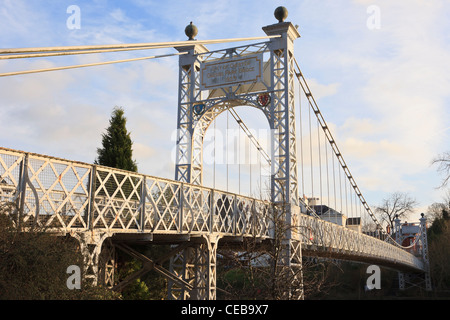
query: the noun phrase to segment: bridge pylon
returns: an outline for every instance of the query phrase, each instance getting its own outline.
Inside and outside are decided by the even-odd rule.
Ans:
[[[416,251],[416,255],[420,255],[424,265],[424,272],[406,272],[398,271],[399,289],[403,291],[411,287],[417,287],[424,288],[427,292],[432,290],[430,271],[430,267],[428,251],[427,226],[427,220],[422,212],[419,225],[404,223],[403,225],[397,215],[395,221],[395,232],[396,242],[403,246],[408,250]],[[412,244],[411,241],[415,241]]]
[[[115,264],[116,262],[116,255],[114,246],[111,242],[111,235],[106,232],[96,232],[94,229],[82,232],[76,232],[72,233],[73,237],[78,240],[80,247],[80,251],[84,260],[84,279],[89,285],[94,286],[100,285],[108,287],[112,287],[114,283],[114,275],[116,268]]]
[[[193,45],[176,48],[181,52],[188,52],[179,57],[179,81],[177,127],[175,180],[203,186],[203,141],[208,127],[219,114],[231,108],[244,105],[255,107],[264,113],[268,121],[271,132],[271,200],[274,210],[282,211],[284,221],[290,226],[294,226],[300,222],[296,215],[300,215],[297,166],[295,100],[294,82],[295,78],[294,41],[301,36],[291,22],[284,22],[288,12],[283,6],[275,9],[275,16],[279,22],[262,28],[270,40],[267,42],[215,51],[209,51],[205,46],[195,43],[196,27],[191,24],[186,28],[186,32]],[[293,272],[297,279],[301,278],[301,243],[290,228],[284,235],[285,245],[282,261],[286,266],[298,270]],[[188,257],[192,257],[192,247],[182,253],[177,261],[173,260],[173,267],[182,260],[184,265],[183,270],[189,270]],[[215,254],[216,247],[207,249],[209,254]],[[209,272],[209,276],[215,276],[215,272]],[[208,283],[216,283],[211,278]]]

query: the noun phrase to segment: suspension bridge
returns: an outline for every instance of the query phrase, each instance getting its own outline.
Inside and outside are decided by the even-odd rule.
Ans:
[[[0,49],[0,59],[15,59],[167,48],[175,48],[178,53],[72,66],[2,73],[0,77],[4,77],[178,56],[179,62],[177,132],[174,180],[0,147],[0,203],[15,203],[11,217],[23,227],[42,226],[46,231],[77,238],[85,260],[85,279],[120,291],[131,280],[153,269],[169,279],[168,299],[216,299],[217,254],[222,245],[240,243],[253,238],[262,244],[277,237],[275,215],[287,226],[283,232],[283,247],[280,263],[291,271],[294,280],[292,288],[287,288],[287,298],[296,290],[298,298],[303,298],[302,259],[307,256],[320,256],[382,265],[399,270],[399,288],[405,288],[413,279],[420,278],[427,290],[431,290],[425,217],[419,223],[404,225],[397,219],[395,231],[385,232],[362,194],[318,106],[294,55],[294,41],[301,36],[293,24],[285,21],[288,12],[282,6],[274,12],[278,22],[262,28],[266,35],[262,37],[196,41],[197,29],[192,23],[185,28],[188,41],[96,46]],[[254,153],[256,164],[250,163],[250,182],[255,179],[258,191],[250,190],[249,194],[228,189],[228,161],[226,187],[221,189],[205,186],[204,143],[208,129],[216,126],[221,114],[226,114],[227,133],[230,129],[229,119],[245,139],[237,138],[238,152],[250,150],[244,160]],[[144,263],[145,267],[120,284],[115,282],[116,250],[124,251]],[[240,106],[250,107],[264,116],[268,125],[268,147],[258,139],[237,111]],[[139,253],[133,245],[146,244],[171,244],[171,251],[157,260]],[[244,42],[248,44],[210,51],[205,45]],[[369,221],[375,226],[371,232],[363,231],[362,225]],[[162,268],[162,262],[170,260],[170,269]],[[228,140],[224,148],[226,155],[230,154]],[[261,191],[266,182],[267,192]],[[239,145],[245,142],[245,150]]]

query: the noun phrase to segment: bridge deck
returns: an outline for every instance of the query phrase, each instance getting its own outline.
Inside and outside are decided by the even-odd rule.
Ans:
[[[217,234],[223,242],[238,242],[246,238],[256,238],[263,241],[272,237],[271,203],[232,193],[126,171],[8,149],[0,148],[0,203],[15,203],[26,225],[38,224],[51,232],[67,234],[89,231],[103,232],[122,239],[164,242],[180,242],[210,234]],[[399,269],[423,270],[424,266],[421,260],[399,247],[347,228],[303,214],[299,208],[293,208],[293,239],[302,242],[302,251],[307,255],[316,255],[377,263],[395,267]]]

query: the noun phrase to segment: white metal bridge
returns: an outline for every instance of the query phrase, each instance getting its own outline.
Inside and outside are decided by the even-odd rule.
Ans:
[[[380,264],[399,270],[402,287],[410,274],[424,274],[429,289],[426,222],[423,218],[414,235],[416,243],[420,244],[420,251],[414,253],[401,246],[402,234],[400,223],[392,235],[385,234],[358,187],[317,105],[294,56],[293,42],[301,35],[292,24],[277,15],[278,23],[264,27],[266,37],[201,41],[193,40],[168,43],[85,47],[0,49],[0,59],[47,57],[55,55],[96,53],[126,50],[145,50],[174,46],[179,52],[178,130],[175,175],[175,181],[132,172],[4,148],[0,148],[0,203],[15,203],[12,214],[25,227],[37,225],[57,234],[70,235],[78,239],[86,261],[86,278],[120,288],[121,284],[115,284],[111,272],[114,268],[113,248],[124,250],[141,260],[150,263],[155,270],[170,279],[169,299],[216,299],[217,250],[224,243],[236,243],[255,238],[262,242],[275,237],[273,212],[282,212],[283,221],[289,226],[284,235],[285,247],[282,263],[296,271],[300,291],[302,285],[301,274],[302,256],[310,255]],[[204,186],[203,144],[206,131],[221,113],[230,113],[269,167],[270,199],[262,199]],[[262,112],[268,120],[271,134],[271,151],[266,151],[248,129],[234,108],[240,106],[251,106]],[[137,242],[173,244],[172,249],[164,259],[171,259],[170,271],[135,251],[131,245]],[[6,73],[0,76],[9,76],[156,58],[160,55],[141,58],[86,65]],[[206,49],[205,44],[259,40],[266,41],[213,51]],[[378,228],[371,236],[361,231],[362,217],[370,218]],[[299,105],[303,93],[307,112],[302,112]],[[191,39],[196,36],[191,24],[186,30]],[[296,109],[303,116],[297,129]]]

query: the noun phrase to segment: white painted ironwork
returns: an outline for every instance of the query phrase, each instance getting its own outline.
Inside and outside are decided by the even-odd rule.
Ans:
[[[280,262],[292,271],[296,288],[288,288],[290,296],[302,297],[302,254],[324,254],[328,257],[377,262],[401,269],[428,274],[428,249],[424,244],[421,259],[393,244],[305,214],[312,210],[299,197],[298,184],[294,92],[294,79],[298,79],[323,130],[354,191],[370,215],[374,217],[353,178],[311,94],[294,58],[293,43],[300,35],[289,21],[263,27],[269,41],[220,50],[210,51],[203,45],[210,42],[191,41],[171,43],[179,52],[179,82],[175,181],[126,171],[7,149],[0,147],[0,204],[14,203],[15,210],[9,214],[22,227],[36,225],[44,227],[46,231],[71,235],[78,239],[84,256],[86,277],[96,284],[101,274],[105,285],[113,286],[114,247],[109,239],[117,235],[139,237],[148,241],[155,241],[154,236],[171,243],[181,243],[171,251],[171,268],[166,270],[152,264],[158,272],[170,279],[169,299],[216,299],[216,279],[217,249],[221,240],[241,241],[245,238],[274,239],[275,222],[270,217],[281,216],[286,226],[284,246]],[[266,116],[271,132],[271,155],[265,159],[271,163],[271,198],[269,202],[211,188],[203,187],[203,139],[209,126],[221,113],[243,105],[255,107]],[[421,220],[422,244],[427,242],[425,223]],[[141,44],[127,49],[147,49],[152,44]],[[101,50],[107,47],[85,48],[74,47],[75,50]],[[108,48],[112,50],[126,49],[120,45]],[[105,260],[105,269],[98,268],[101,260]],[[38,52],[55,51],[50,48],[42,48]],[[129,247],[122,244],[121,248],[131,252]],[[14,53],[31,52],[18,50]]]
[[[265,43],[244,46],[211,52],[203,46],[194,43],[190,46],[178,48],[189,53],[180,57],[179,70],[179,98],[178,105],[176,166],[175,180],[203,186],[203,142],[207,129],[219,114],[240,105],[248,105],[261,109],[266,116],[271,130],[271,201],[275,210],[282,210],[287,223],[291,224],[295,217],[290,205],[299,206],[295,117],[294,88],[295,77],[293,43],[300,35],[295,27],[290,23],[286,22],[263,27],[264,32],[269,36],[279,36]],[[291,236],[288,232],[284,261],[290,267],[293,260],[301,260],[301,250],[292,250]],[[253,68],[253,72],[240,72],[240,67],[246,67]],[[262,94],[268,97],[265,104],[259,100]],[[231,211],[231,207],[221,207],[222,212]]]
[[[219,239],[226,237],[241,239],[247,237],[263,239],[272,238],[270,211],[276,207],[265,201],[200,186],[126,171],[7,149],[0,147],[0,186],[1,204],[12,202],[19,204],[17,209],[25,226],[37,223],[48,231],[77,237],[83,245],[90,276],[94,280],[98,272],[98,261],[103,241],[115,234],[127,234],[177,236],[199,237],[206,240],[188,250],[197,250],[196,255],[208,255],[208,259],[199,264],[210,269],[209,274],[215,275],[215,256],[202,250],[216,250]],[[302,214],[294,214],[290,248],[293,253],[292,259],[300,253],[298,244],[305,253],[326,251],[330,257],[344,257],[357,260],[361,259],[372,260],[420,272],[427,268],[422,260],[399,247],[333,223]],[[213,276],[202,292],[210,298],[215,298],[215,279]],[[180,257],[187,253],[180,252]],[[26,169],[27,175],[22,173]]]
[[[188,234],[209,234],[216,233],[225,236],[236,236],[270,238],[270,220],[268,212],[272,209],[268,202],[227,192],[166,179],[153,177],[120,170],[7,149],[0,147],[0,191],[2,203],[13,202],[24,196],[23,220],[28,224],[34,222],[36,210],[36,202],[29,186],[23,194],[18,190],[21,184],[19,170],[28,154],[30,183],[36,186],[39,206],[38,222],[50,232],[67,233],[71,234],[80,231],[100,231],[111,235],[115,233]],[[296,216],[298,223],[292,237],[309,247],[327,248],[355,255],[360,254],[393,261],[418,269],[424,268],[421,262],[410,254],[398,247],[375,238],[326,221],[302,214]],[[91,181],[92,174],[96,171],[97,182]],[[145,194],[145,201],[141,198],[141,194]],[[143,193],[144,180],[146,192]]]

